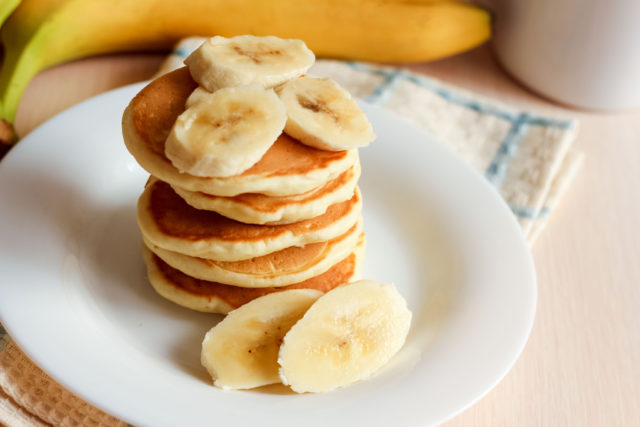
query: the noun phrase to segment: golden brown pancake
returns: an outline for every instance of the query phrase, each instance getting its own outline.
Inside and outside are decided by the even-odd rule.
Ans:
[[[323,273],[354,251],[362,230],[362,222],[360,219],[352,228],[342,235],[328,241],[309,244],[302,247],[291,247],[259,257],[241,261],[223,262],[193,257],[162,249],[146,241],[144,242],[151,251],[169,265],[194,278],[230,285],[252,288],[285,286],[303,281]]]
[[[188,204],[198,209],[214,211],[229,218],[245,223],[258,224],[286,224],[300,221],[322,215],[330,205],[348,200],[352,197],[361,172],[359,161],[356,164],[334,179],[321,186],[307,192],[298,195],[284,196],[268,196],[257,193],[246,193],[231,197],[224,197],[186,190],[176,186],[171,186]]]
[[[240,175],[224,178],[199,177],[179,172],[166,157],[164,153],[165,141],[176,119],[185,109],[185,101],[197,85],[191,78],[186,67],[159,77],[146,86],[130,103],[123,115],[123,135],[126,146],[141,166],[151,174],[171,184],[190,191],[197,191],[220,196],[233,196],[244,193],[258,193],[277,196],[300,194],[318,187],[335,178],[355,164],[358,157],[357,150],[349,150],[336,152],[320,150],[303,145],[285,134],[281,135],[273,145],[257,163]]]
[[[254,299],[269,293],[290,289],[315,289],[326,292],[342,284],[358,279],[360,275],[361,263],[364,256],[365,244],[364,235],[361,235],[360,243],[355,251],[324,273],[303,282],[283,287],[257,288],[245,288],[227,285],[193,278],[171,267],[150,251],[143,244],[143,256],[147,266],[148,278],[153,287],[161,296],[182,306],[199,311],[224,314]]]
[[[198,210],[187,204],[167,183],[151,178],[138,202],[138,223],[142,233],[147,241],[163,249],[191,256],[221,261],[238,261],[262,256],[285,248],[330,240],[343,234],[355,224],[360,216],[361,208],[361,198],[357,187],[352,199],[330,206],[324,214],[317,217],[291,224],[273,225],[257,225],[238,222],[211,211]]]

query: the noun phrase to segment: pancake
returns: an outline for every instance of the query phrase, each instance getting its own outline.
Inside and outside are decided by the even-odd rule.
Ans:
[[[232,220],[214,212],[196,209],[189,205],[166,183],[152,177],[147,184],[145,189],[138,202],[138,224],[145,239],[152,244],[164,249],[191,256],[221,261],[237,261],[258,257],[293,246],[302,246],[312,243],[327,241],[343,234],[355,224],[360,216],[362,204],[360,194],[357,187],[352,199],[330,206],[324,214],[310,219],[291,224],[275,225],[263,225],[247,224]]]
[[[229,262],[216,261],[193,257],[162,249],[145,241],[145,245],[156,255],[172,267],[194,278],[235,286],[251,288],[287,286],[291,284],[298,283],[323,273],[354,251],[362,230],[362,220],[359,220],[351,229],[344,234],[326,242],[313,243],[302,247],[290,247],[264,256],[241,261]]]
[[[249,169],[240,175],[223,178],[199,177],[179,172],[164,154],[165,141],[176,119],[185,109],[185,101],[197,85],[191,78],[188,71],[185,67],[164,75],[154,80],[137,94],[125,110],[122,121],[123,136],[127,148],[141,166],[151,174],[178,187],[191,191],[198,191],[208,194],[229,197],[244,193],[259,193],[272,196],[294,195],[304,193],[320,186],[335,178],[354,165],[358,158],[357,150],[348,150],[335,152],[320,150],[302,144],[283,133],[261,159]]]
[[[330,205],[350,199],[354,193],[361,172],[359,160],[355,165],[334,179],[319,187],[299,195],[274,197],[256,193],[247,193],[232,197],[225,197],[210,195],[200,192],[194,192],[175,186],[171,186],[188,204],[198,209],[214,211],[222,215],[240,222],[255,224],[289,224],[322,215]]]
[[[149,281],[156,291],[165,298],[184,307],[199,311],[224,314],[254,299],[269,293],[290,289],[315,289],[326,292],[340,285],[360,278],[361,267],[365,251],[365,234],[361,234],[356,250],[351,254],[324,273],[302,282],[284,287],[256,288],[245,288],[220,284],[193,278],[171,267],[150,251],[143,244],[143,257],[146,263]]]

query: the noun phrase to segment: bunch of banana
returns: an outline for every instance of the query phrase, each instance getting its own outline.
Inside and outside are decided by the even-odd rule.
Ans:
[[[361,60],[410,62],[432,60],[467,50],[485,41],[490,36],[490,21],[488,11],[452,0],[311,0],[302,2],[297,0],[186,0],[178,3],[170,0],[4,0],[0,4],[0,24],[6,19],[1,29],[1,37],[5,54],[0,75],[0,119],[6,124],[13,123],[22,93],[33,76],[46,67],[72,59],[109,52],[157,49],[167,49],[179,39],[188,36],[233,36],[243,34],[270,35],[303,40],[319,56]]]

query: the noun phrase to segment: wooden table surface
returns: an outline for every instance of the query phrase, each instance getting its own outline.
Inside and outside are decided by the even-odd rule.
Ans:
[[[531,336],[521,357],[501,383],[479,402],[446,424],[450,426],[601,426],[640,425],[640,225],[640,111],[611,114],[580,112],[555,105],[529,92],[506,75],[495,62],[488,48],[482,47],[457,57],[430,63],[412,65],[407,68],[501,100],[519,107],[580,118],[580,131],[574,147],[586,153],[586,160],[577,178],[533,248],[538,278],[539,299],[537,315]],[[161,54],[150,53],[107,56],[87,59],[55,67],[39,74],[29,86],[19,110],[16,126],[20,135],[24,135],[58,112],[82,100],[106,90],[148,78],[154,73],[163,58]]]

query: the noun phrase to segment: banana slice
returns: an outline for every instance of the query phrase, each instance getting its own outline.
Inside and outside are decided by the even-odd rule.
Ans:
[[[282,382],[297,392],[324,392],[349,385],[370,376],[390,360],[403,345],[410,326],[411,316],[405,301],[392,284],[383,284],[372,281],[363,280],[338,287],[319,298],[285,336],[279,353],[280,375]]]
[[[208,39],[184,61],[188,68],[193,79],[206,89],[211,92],[224,87],[237,86],[253,83],[257,83],[265,87],[273,87],[286,81],[304,74],[314,62],[315,57],[302,40],[282,39],[274,36],[260,37],[248,35],[229,38],[218,36]]]
[[[272,145],[282,132],[286,119],[286,113],[282,103],[272,90],[267,90],[257,85],[250,85],[241,87],[225,88],[210,94],[199,94],[197,100],[178,117],[166,141],[165,154],[179,171],[202,177],[226,177],[238,175],[253,166]]]
[[[280,382],[277,359],[280,345],[285,334],[292,326],[323,293],[319,291],[310,289],[295,289],[265,295],[250,302],[229,313],[226,317],[206,334],[202,345],[201,362],[214,380],[214,385],[226,389],[247,389]]]
[[[185,108],[187,109],[196,104],[207,99],[211,93],[205,89],[200,86],[198,86],[191,94],[187,99],[185,103]]]
[[[366,146],[375,139],[375,134],[366,116],[349,93],[332,80],[319,78],[302,77],[286,83],[277,89],[278,94],[284,103],[286,108],[288,117],[284,132],[308,146],[331,151],[339,151]]]

